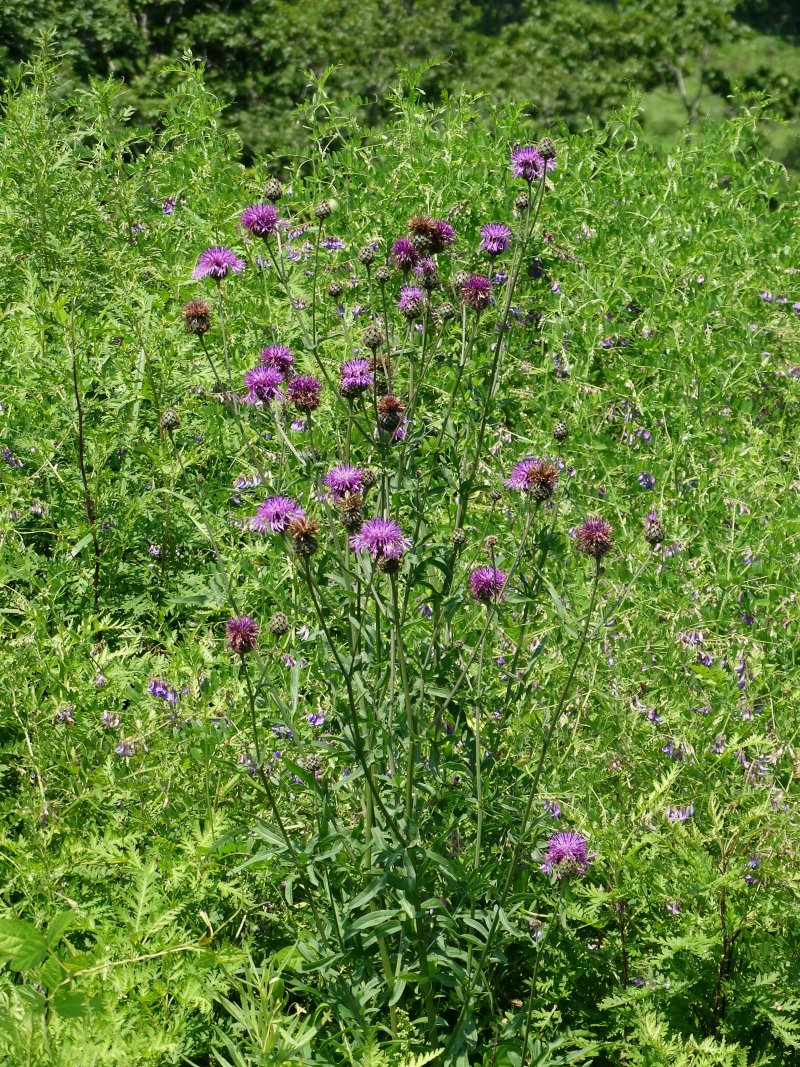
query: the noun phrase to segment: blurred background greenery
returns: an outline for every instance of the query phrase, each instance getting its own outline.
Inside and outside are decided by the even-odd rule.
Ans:
[[[355,99],[363,121],[378,126],[388,112],[387,95],[399,67],[427,66],[420,84],[430,99],[465,89],[499,100],[530,101],[531,113],[543,126],[558,119],[579,130],[589,117],[602,121],[635,90],[640,94],[646,131],[667,144],[685,127],[720,121],[764,92],[774,99],[775,122],[763,124],[767,152],[800,170],[800,1],[792,0],[358,0],[3,0],[0,16],[0,83],[12,84],[44,29],[53,29],[56,49],[64,56],[62,75],[64,96],[91,77],[123,77],[128,87],[130,105],[143,121],[154,121],[156,91],[187,49],[206,64],[208,84],[228,106],[224,118],[242,137],[244,157],[289,155],[302,150],[302,131],[293,120],[294,107],[309,96],[309,77],[335,65],[327,86],[335,95]]]

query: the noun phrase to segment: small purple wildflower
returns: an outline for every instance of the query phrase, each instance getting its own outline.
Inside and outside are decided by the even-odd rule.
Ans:
[[[175,705],[179,702],[180,696],[174,688],[168,685],[163,679],[154,677],[149,680],[148,686],[148,690],[151,696],[165,701],[170,704]]]
[[[347,465],[341,465],[332,468],[323,479],[323,483],[331,490],[334,500],[338,500],[346,494],[360,493],[363,488],[363,473],[358,467]]]
[[[210,277],[217,281],[224,279],[229,272],[239,274],[244,270],[245,262],[237,257],[229,248],[219,246],[215,246],[207,249],[200,254],[192,276],[196,279]]]
[[[643,489],[652,490],[655,485],[655,477],[649,472],[641,472],[638,476],[638,483]]]
[[[547,812],[551,819],[558,819],[561,815],[561,810],[557,802],[553,800],[545,800],[543,803],[544,810]]]
[[[401,558],[403,553],[411,546],[411,541],[403,535],[402,531],[398,524],[391,520],[377,517],[365,522],[359,533],[350,538],[350,546],[357,552],[369,552],[375,560],[383,558],[397,560]]]
[[[285,375],[290,371],[294,363],[294,356],[290,348],[283,345],[270,345],[261,349],[259,358],[262,366],[274,368],[280,371]]]
[[[485,566],[473,570],[470,576],[469,583],[470,593],[472,597],[482,604],[488,604],[506,598],[505,587],[507,580],[507,575],[505,571],[491,566]]]
[[[509,227],[500,222],[492,222],[481,228],[481,240],[480,245],[481,249],[491,256],[496,256],[506,251],[511,239],[512,233]]]
[[[683,907],[683,903],[680,899],[672,902],[665,902],[665,908],[674,915],[679,915],[682,911]]]
[[[283,383],[283,375],[278,368],[260,365],[250,369],[245,373],[244,382],[247,389],[246,402],[252,404],[269,403],[273,398],[282,399],[283,395],[281,387]]]
[[[556,832],[549,839],[540,869],[543,873],[554,874],[557,879],[586,874],[590,861],[586,840],[578,831],[572,830]]]
[[[336,251],[344,249],[344,243],[342,239],[336,236],[330,236],[323,239],[320,243],[322,247],[329,251]]]
[[[306,719],[309,724],[315,727],[319,727],[323,725],[325,721],[325,716],[319,713],[311,713],[306,716]]]
[[[278,222],[278,211],[273,204],[258,203],[247,208],[240,215],[242,225],[251,235],[264,239],[276,233]]]
[[[423,290],[415,286],[405,286],[400,289],[398,303],[398,308],[403,316],[410,320],[416,318],[421,314],[424,303],[424,294]]]
[[[674,807],[667,807],[666,812],[667,816],[670,821],[684,822],[688,819],[693,817],[695,813],[694,805],[690,803],[688,806]]]
[[[175,198],[168,197],[163,200],[162,205],[162,212],[165,216],[170,215],[174,212],[176,204]]]
[[[5,447],[0,450],[0,453],[8,466],[13,469],[19,469],[23,467],[23,461],[14,455],[13,451],[9,448]]]
[[[267,532],[280,533],[286,530],[290,522],[297,518],[305,516],[305,511],[293,499],[279,495],[266,499],[258,508],[256,514],[250,521],[250,528],[260,532]]]

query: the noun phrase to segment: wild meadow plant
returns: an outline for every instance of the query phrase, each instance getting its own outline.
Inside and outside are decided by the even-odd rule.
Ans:
[[[94,1062],[213,1063],[688,1064],[782,1064],[800,1042],[794,979],[798,950],[796,853],[792,555],[782,533],[798,509],[791,465],[797,397],[790,197],[776,168],[752,155],[750,119],[664,158],[640,144],[632,116],[583,138],[532,136],[519,110],[499,111],[482,127],[469,100],[426,110],[410,86],[397,93],[393,132],[373,141],[319,89],[304,116],[317,148],[281,182],[264,167],[241,169],[194,67],[165,103],[161,135],[149,141],[127,126],[114,86],[98,86],[65,109],[48,95],[46,61],[6,102],[1,187],[8,223],[0,269],[11,314],[1,332],[8,356],[3,576],[10,638],[2,657],[11,679],[2,811],[9,856],[0,943],[9,1052],[21,1062],[83,1063],[76,1048],[95,1045]]]

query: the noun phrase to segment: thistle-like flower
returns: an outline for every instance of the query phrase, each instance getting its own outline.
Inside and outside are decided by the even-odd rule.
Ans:
[[[267,404],[274,398],[282,399],[283,373],[274,367],[260,365],[250,369],[245,373],[244,382],[247,389],[245,401],[251,404]]]
[[[266,499],[258,508],[256,514],[250,519],[250,528],[259,532],[281,533],[285,531],[291,521],[305,515],[305,510],[292,499],[284,496],[278,495]]]
[[[391,249],[392,258],[399,269],[406,271],[411,270],[418,262],[420,258],[420,253],[411,238],[401,237],[394,242]]]
[[[469,581],[470,593],[479,603],[488,604],[506,598],[505,589],[507,578],[506,572],[493,566],[485,566],[472,570]]]
[[[196,279],[210,277],[217,281],[221,281],[230,273],[239,274],[244,270],[245,262],[237,257],[229,248],[219,246],[215,246],[207,249],[200,254],[192,276]]]
[[[302,558],[307,558],[314,554],[318,549],[317,535],[319,531],[319,524],[314,518],[304,516],[292,520],[287,528],[292,541],[292,546],[296,554]]]
[[[554,874],[557,879],[578,876],[585,874],[590,864],[587,841],[578,831],[572,830],[556,832],[549,838],[540,869],[545,874]]]
[[[357,466],[341,465],[332,468],[323,479],[323,484],[331,491],[334,501],[338,501],[343,495],[361,493],[363,486],[363,472]]]
[[[420,316],[422,312],[424,304],[424,294],[423,290],[415,286],[405,286],[400,289],[398,303],[398,307],[402,315],[407,319],[412,320]]]
[[[492,284],[490,279],[486,276],[475,274],[467,277],[463,282],[460,288],[460,297],[462,304],[478,312],[485,310],[492,303]]]
[[[247,208],[241,214],[240,219],[242,226],[252,235],[265,240],[276,232],[279,217],[277,209],[271,204],[258,203]]]
[[[373,376],[370,364],[367,360],[357,359],[344,362],[339,369],[340,379],[340,395],[347,399],[353,399],[369,389],[373,382]]]
[[[210,330],[211,320],[211,307],[203,300],[194,300],[187,303],[183,309],[183,317],[186,330],[191,334],[201,336]]]
[[[405,413],[405,406],[399,398],[393,395],[380,396],[377,402],[377,421],[379,429],[386,433],[394,433],[402,424]]]
[[[294,355],[289,347],[282,345],[270,345],[261,349],[260,356],[260,361],[262,366],[275,368],[285,375],[290,371],[294,363]]]
[[[258,642],[258,625],[255,619],[247,615],[231,617],[226,624],[227,646],[230,651],[243,656],[254,651]]]
[[[309,375],[299,375],[288,382],[287,389],[287,398],[300,411],[308,413],[319,407],[322,384],[316,377]]]
[[[663,542],[665,535],[665,530],[664,523],[655,511],[651,511],[643,520],[644,526],[644,538],[647,543],[653,545],[657,545]]]
[[[357,552],[369,552],[376,561],[382,558],[401,559],[403,554],[411,545],[411,541],[404,536],[399,525],[392,520],[376,517],[365,522],[358,534],[350,538],[350,546]]]
[[[576,535],[576,549],[581,552],[599,561],[610,551],[613,545],[613,530],[610,524],[600,516],[588,516],[582,524],[578,527]]]
[[[545,160],[535,146],[521,146],[514,149],[511,154],[510,161],[512,171],[515,177],[519,177],[529,182],[540,179],[545,171],[555,169],[555,158]]]
[[[480,247],[491,256],[496,256],[506,251],[509,245],[512,235],[510,228],[501,222],[493,222],[482,227]]]
[[[548,461],[534,457],[529,457],[519,462],[512,470],[509,477],[505,481],[506,487],[529,494],[534,500],[541,501],[549,499],[557,487],[559,476],[556,467]]]

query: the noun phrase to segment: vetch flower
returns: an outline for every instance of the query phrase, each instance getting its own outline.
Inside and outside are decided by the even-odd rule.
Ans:
[[[224,279],[230,273],[239,274],[244,270],[245,262],[237,257],[230,249],[220,246],[215,246],[207,249],[200,254],[192,276],[196,279],[210,277],[217,281]]]
[[[574,830],[568,830],[555,833],[549,839],[540,870],[547,874],[554,874],[557,879],[576,876],[585,874],[590,863],[587,842],[579,832]]]
[[[231,617],[226,624],[227,646],[230,651],[243,656],[255,650],[258,640],[258,625],[255,619],[247,615]]]
[[[506,251],[511,239],[512,233],[509,227],[499,221],[485,225],[481,230],[481,237],[480,248],[491,256],[496,256]]]
[[[263,239],[267,238],[276,232],[278,221],[278,212],[273,204],[259,203],[246,208],[240,216],[242,226],[252,235]]]
[[[649,472],[641,472],[638,476],[638,482],[641,487],[647,490],[652,490],[655,485],[655,477]]]
[[[261,532],[284,532],[291,521],[305,515],[305,511],[293,499],[279,495],[266,499],[258,508],[255,516],[251,517],[250,524],[251,529]]]
[[[529,494],[535,500],[543,501],[549,499],[557,487],[559,476],[556,467],[548,461],[534,457],[527,457],[521,461],[513,468],[505,482],[507,488],[514,489]]]
[[[508,576],[504,570],[490,566],[485,566],[472,570],[469,581],[470,593],[480,603],[486,604],[506,599],[505,588]]]
[[[376,561],[384,558],[397,560],[401,559],[403,554],[411,545],[411,540],[404,536],[400,526],[392,520],[376,517],[365,522],[359,532],[350,538],[350,546],[357,552],[369,552]]]
[[[340,465],[332,468],[323,479],[323,484],[329,488],[335,501],[339,499],[346,494],[352,494],[361,493],[363,486],[363,473],[358,467],[347,465]]]

